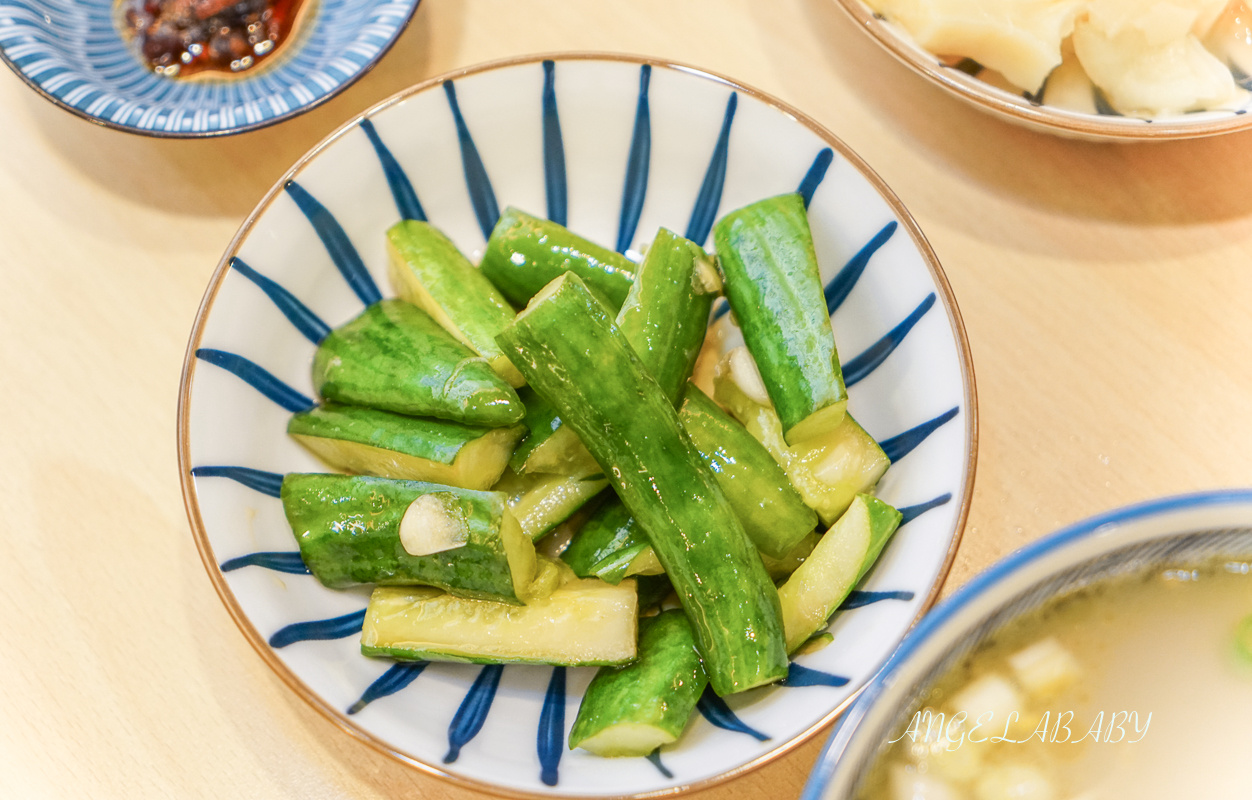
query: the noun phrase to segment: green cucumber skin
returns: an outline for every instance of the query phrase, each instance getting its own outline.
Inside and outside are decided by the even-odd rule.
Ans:
[[[489,238],[480,266],[482,272],[515,306],[522,307],[550,281],[567,271],[574,272],[617,309],[621,307],[634,280],[635,265],[623,256],[580,237],[558,224],[509,207],[501,215]]]
[[[560,557],[579,577],[598,577],[612,584],[618,584],[625,576],[625,572],[635,557],[651,545],[640,527],[620,500],[612,498],[601,506],[575,535]]]
[[[696,273],[700,260],[709,261],[709,256],[695,243],[662,227],[649,247],[628,295],[615,322],[649,372],[673,403],[677,404],[690,377],[706,335],[712,303],[717,293],[703,286]]]
[[[569,734],[569,748],[574,749],[582,741],[612,726],[623,723],[647,724],[665,731],[677,739],[685,728],[708,681],[698,652],[690,623],[680,610],[674,609],[640,621],[638,652],[637,660],[625,666],[601,668],[588,686]]]
[[[672,403],[648,373],[605,309],[576,277],[568,274],[545,290],[498,338],[534,390],[553,401],[565,423],[572,426],[611,479],[620,498],[643,528],[673,584],[693,626],[714,690],[722,695],[783,679],[789,670],[778,597],[760,559],[710,471],[684,433]]]
[[[797,193],[766,199],[729,213],[717,222],[712,235],[725,278],[725,293],[779,416],[785,435],[808,416],[828,406],[846,401],[847,395],[826,304],[803,199]]]
[[[499,530],[506,507],[503,493],[475,491],[422,482],[336,474],[292,473],[283,477],[281,497],[287,519],[298,542],[303,561],[320,582],[332,589],[364,584],[434,586],[459,596],[520,604]],[[399,540],[399,524],[411,501],[430,492],[446,492],[457,496],[469,529],[469,539],[464,546],[426,556],[410,556]]]
[[[380,657],[402,662],[429,661],[475,664],[525,664],[590,667],[613,667],[619,663],[594,660],[583,660],[567,663],[542,659],[529,659],[521,657],[505,659],[487,656],[471,656],[449,653],[443,650],[426,650],[415,648],[397,648],[362,645],[360,649],[363,655],[371,657]]]
[[[526,411],[512,387],[492,370],[486,360],[470,351],[422,310],[402,300],[390,299],[373,304],[355,319],[331,332],[316,350],[313,368],[314,389],[327,401],[370,407],[417,416],[428,416],[488,427],[498,427],[518,423]]]
[[[423,221],[405,220],[393,226],[387,233],[393,278],[392,283],[401,298],[417,305],[417,298],[408,296],[410,275],[414,277],[459,330],[461,338],[481,356],[492,359],[503,355],[494,337],[511,322],[516,313],[504,297],[492,284],[460,251],[450,239],[435,227]]]
[[[696,272],[700,260],[709,258],[702,247],[662,227],[650,246],[615,322],[649,372],[674,403],[678,402],[692,372],[706,334],[712,303],[717,293],[701,285]],[[562,428],[561,420],[552,405],[536,395],[526,400],[529,435],[516,450],[509,465],[516,471],[528,471],[525,466],[532,453]],[[571,442],[570,461],[575,464],[584,460],[577,457],[585,451],[580,442]]]
[[[699,388],[692,385],[687,392],[679,414],[684,428],[705,461],[710,466],[740,521],[760,551],[774,558],[784,558],[809,533],[817,527],[818,517],[804,502],[772,455],[741,425],[736,422]]]
[[[860,496],[867,505],[872,533],[869,547],[865,558],[859,570],[856,583],[860,582],[876,562],[885,546],[898,529],[903,517],[901,511],[868,493]]]
[[[288,434],[343,440],[403,453],[450,466],[464,446],[488,433],[492,428],[467,425],[447,420],[414,417],[381,410],[333,403],[329,403],[295,414],[288,423]]]

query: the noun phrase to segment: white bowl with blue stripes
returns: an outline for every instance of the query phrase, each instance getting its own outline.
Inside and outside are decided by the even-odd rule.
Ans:
[[[800,800],[847,800],[858,796],[857,789],[899,725],[920,704],[935,681],[1006,624],[1057,596],[1105,580],[1154,568],[1164,569],[1193,566],[1221,558],[1244,562],[1252,558],[1252,489],[1229,489],[1162,498],[1100,514],[1023,547],[984,571],[935,608],[908,636],[884,668],[838,722],[802,794]]]
[[[254,70],[220,78],[200,76],[188,81],[161,76],[149,69],[122,38],[114,21],[114,0],[0,0],[0,56],[21,79],[53,103],[75,114],[108,127],[157,137],[188,138],[228,135],[268,126],[309,110],[336,95],[366,73],[390,49],[413,15],[420,0],[304,0],[310,4],[291,41]]]
[[[949,568],[966,515],[973,481],[976,421],[973,375],[960,318],[944,275],[915,223],[882,182],[841,141],[799,112],[746,86],[690,68],[620,56],[566,55],[496,63],[454,73],[417,85],[349,122],[298,162],[261,202],[231,243],[209,287],[191,335],[180,398],[178,451],[189,520],[211,578],[242,630],[264,659],[310,704],[366,742],[429,773],[496,792],[558,796],[634,796],[708,785],[772,760],[814,734],[849,703],[934,598]],[[878,494],[904,511],[906,520],[878,564],[832,623],[833,645],[796,658],[786,684],[720,699],[709,693],[680,743],[649,758],[601,759],[564,745],[591,669],[440,664],[398,666],[360,656],[358,636],[368,592],[327,590],[304,570],[276,493],[284,472],[326,470],[284,433],[290,413],[312,404],[311,361],[317,341],[388,290],[384,231],[402,217],[427,218],[476,259],[500,210],[509,204],[549,217],[592,239],[636,255],[661,225],[705,243],[715,217],[757,199],[798,189],[806,197],[849,388],[851,411],[894,457]],[[729,314],[715,320],[727,348],[740,340]]]

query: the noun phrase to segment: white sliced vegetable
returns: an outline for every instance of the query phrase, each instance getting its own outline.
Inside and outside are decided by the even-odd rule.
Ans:
[[[1007,660],[1017,683],[1030,694],[1042,699],[1050,698],[1076,682],[1081,676],[1082,671],[1073,655],[1054,637],[1047,637],[1009,656]]]
[[[962,796],[945,782],[937,777],[919,772],[915,768],[902,765],[893,765],[890,774],[890,797],[894,800],[958,800]]]
[[[989,729],[1002,731],[1014,713],[1020,719],[1025,712],[1024,700],[1019,690],[1009,680],[998,674],[991,673],[974,680],[951,698],[950,707],[954,714],[965,713],[972,724],[988,714],[992,715],[986,724]]]

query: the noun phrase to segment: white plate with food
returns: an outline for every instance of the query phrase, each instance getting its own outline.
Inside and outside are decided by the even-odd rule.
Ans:
[[[999,117],[1050,133],[1096,140],[1145,141],[1202,137],[1246,129],[1252,89],[1252,14],[1243,0],[1063,0],[1041,3],[892,0],[839,0],[840,5],[887,51],[915,71],[961,99]]]
[[[933,600],[949,568],[967,513],[974,472],[976,416],[973,375],[959,314],[944,275],[912,218],[876,175],[837,138],[801,113],[746,86],[688,67],[622,56],[563,55],[502,62],[451,73],[408,89],[344,125],[293,166],[246,220],[211,281],[191,336],[180,395],[179,456],[190,523],[212,581],[251,644],[294,690],[333,721],[381,751],[436,775],[495,793],[635,797],[707,785],[765,763],[813,735],[849,702]],[[588,294],[579,276],[521,290],[505,272],[528,261],[520,247],[492,266],[484,255],[499,229],[520,215],[544,231],[541,241],[590,241],[564,251],[592,250],[631,287],[666,240],[684,252],[704,343],[694,377],[718,402],[783,420],[789,442],[756,445],[798,493],[809,522],[795,524],[812,554],[846,506],[898,510],[862,568],[843,576],[833,619],[827,608],[783,650],[774,587],[759,580],[764,559],[743,561],[758,595],[728,593],[727,623],[698,629],[697,637],[719,637],[748,619],[775,658],[757,681],[725,677],[716,645],[699,645],[717,692],[695,692],[676,741],[637,757],[602,757],[568,744],[595,668],[569,664],[621,662],[635,656],[468,652],[381,635],[369,577],[325,565],[293,504],[301,482],[379,480],[291,476],[341,472],[307,448],[311,408],[372,403],[349,390],[340,367],[380,362],[353,356],[355,335],[384,316],[436,318],[392,296],[397,292],[429,310],[437,288],[404,289],[388,262],[404,263],[405,235],[435,237],[464,272],[451,303],[505,294],[486,311],[509,330],[541,327],[546,309]],[[514,401],[553,390],[522,356],[527,343],[499,334],[515,348],[502,356],[441,305],[460,338],[433,327],[443,353],[467,347],[434,391],[456,407],[392,406],[380,413],[418,418],[475,413],[475,464],[493,462],[489,475],[453,459],[417,484],[399,481],[403,504],[387,509],[388,545],[401,562],[471,553],[480,516],[509,552],[505,603],[476,597],[470,617],[500,619],[574,583],[543,583],[545,565],[577,562],[561,536],[583,536],[589,508],[517,503],[530,492],[501,484],[546,468],[516,461],[530,436]],[[760,348],[744,350],[739,325],[758,318],[753,302],[717,297],[731,268],[712,269],[714,244],[739,209],[779,196],[810,235],[816,263],[794,308],[838,347],[824,358],[839,373],[833,395],[803,413],[772,394],[799,385]],[[600,428],[644,422],[634,433],[670,430],[661,446],[704,459],[662,388],[638,389],[649,410],[612,404],[637,390],[612,391],[617,372],[598,373],[607,358],[552,373],[570,386],[545,398],[554,403],[590,393],[617,409]],[[608,451],[639,455],[635,434],[603,443],[571,405],[563,413],[604,473],[574,477],[604,507],[650,481],[662,486],[661,469],[631,484]],[[577,584],[597,592],[656,583],[656,563],[669,567],[684,604],[703,602],[678,553],[661,546]],[[838,458],[814,461],[831,426],[856,431],[871,457],[858,489],[875,495],[832,503]],[[407,608],[435,599],[461,607],[463,586],[429,579],[443,589],[377,590]],[[601,299],[584,305],[607,342],[625,335],[608,307],[624,301],[588,277]],[[612,362],[636,379],[616,385],[660,386],[638,362],[633,341]],[[676,475],[700,474],[711,514],[722,514],[707,468],[689,460]],[[798,557],[769,577],[796,582]],[[589,642],[614,626],[587,632],[553,637]],[[329,536],[356,527],[340,519],[318,529]],[[704,515],[703,500],[674,513]],[[439,359],[431,355],[407,373],[421,373]],[[568,327],[571,342],[585,334],[581,321]],[[624,624],[632,654],[636,621]],[[708,529],[742,527],[725,517]],[[782,528],[769,517],[753,530]],[[490,645],[508,638],[495,627]]]

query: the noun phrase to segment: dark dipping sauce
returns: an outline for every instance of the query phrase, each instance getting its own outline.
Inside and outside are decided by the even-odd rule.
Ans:
[[[140,56],[156,73],[169,77],[182,77],[207,71],[237,73],[251,69],[274,54],[290,37],[302,0],[119,0],[119,25],[137,47]]]

